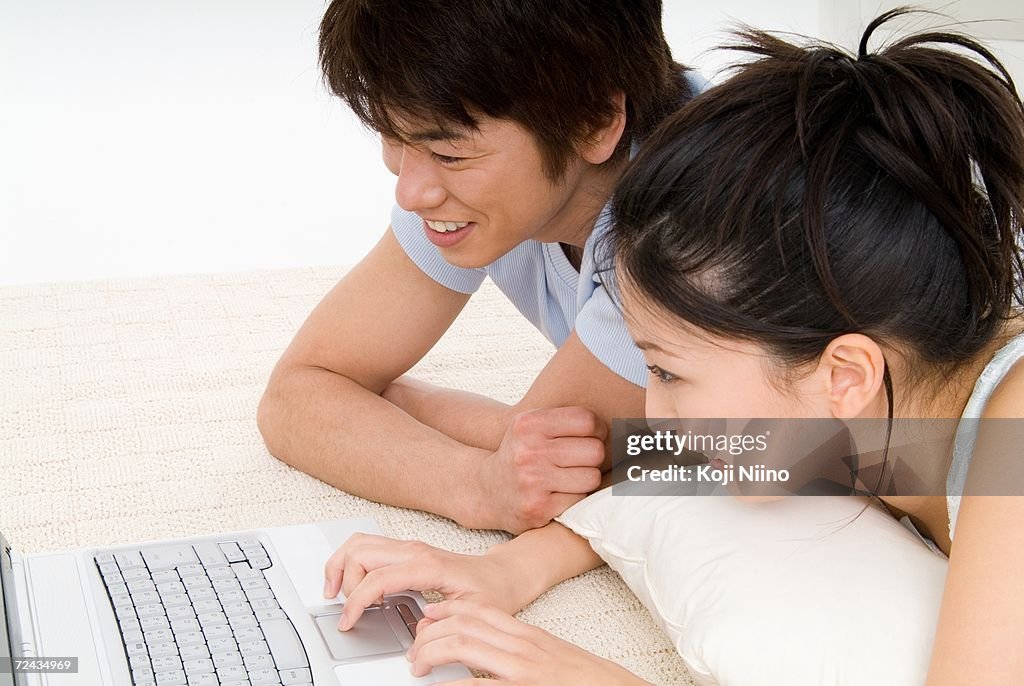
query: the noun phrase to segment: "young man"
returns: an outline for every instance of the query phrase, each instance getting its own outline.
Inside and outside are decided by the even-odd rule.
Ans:
[[[258,425],[272,455],[349,492],[378,501],[440,513],[468,527],[504,529],[515,533],[543,525],[599,485],[609,418],[642,416],[645,368],[616,307],[595,276],[602,267],[598,240],[607,227],[606,202],[628,159],[630,147],[687,98],[692,88],[681,66],[673,62],[661,28],[661,0],[523,0],[513,3],[496,0],[333,0],[320,28],[320,58],[326,82],[382,140],[385,165],[398,177],[391,225],[375,248],[318,304],[276,366],[258,410]],[[473,394],[433,387],[402,376],[445,332],[487,275],[559,349],[519,403],[511,407]]]

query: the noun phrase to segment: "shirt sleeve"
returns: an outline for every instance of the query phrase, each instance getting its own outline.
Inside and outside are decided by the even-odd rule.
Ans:
[[[575,321],[575,330],[580,340],[589,351],[608,368],[623,378],[640,387],[646,387],[648,374],[642,353],[636,346],[628,332],[619,306],[607,292],[605,286],[599,282],[590,297],[580,310]],[[611,274],[605,274],[605,280],[609,279]]]
[[[428,276],[440,284],[459,293],[472,294],[479,288],[486,275],[485,270],[464,268],[453,265],[444,260],[439,251],[427,238],[424,232],[422,219],[414,213],[403,210],[396,205],[392,210],[391,221],[391,228],[398,241],[410,259]]]

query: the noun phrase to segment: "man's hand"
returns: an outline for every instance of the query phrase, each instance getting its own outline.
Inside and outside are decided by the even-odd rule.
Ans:
[[[594,413],[582,407],[565,407],[530,410],[516,415],[510,423],[498,450],[480,463],[477,488],[481,498],[475,522],[466,523],[473,527],[502,529],[516,534],[543,526],[598,487],[601,480],[601,465],[605,457],[604,442],[608,432],[606,423]]]

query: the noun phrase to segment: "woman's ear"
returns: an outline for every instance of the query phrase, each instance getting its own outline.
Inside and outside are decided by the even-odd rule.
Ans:
[[[597,165],[606,162],[613,154],[620,141],[624,131],[626,122],[625,103],[625,93],[619,92],[613,98],[616,110],[614,114],[606,124],[594,130],[584,143],[580,151],[581,157],[591,164]]]
[[[856,417],[872,404],[878,401],[879,394],[884,384],[885,362],[881,347],[870,338],[861,334],[844,334],[832,340],[819,359],[819,370],[828,382],[828,400],[833,416],[841,419]]]

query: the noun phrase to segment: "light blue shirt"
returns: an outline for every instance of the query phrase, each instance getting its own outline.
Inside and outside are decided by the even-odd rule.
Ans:
[[[413,262],[435,281],[455,291],[468,294],[475,292],[486,277],[490,278],[524,316],[556,347],[560,347],[574,330],[589,351],[608,368],[623,378],[639,386],[644,386],[648,375],[642,355],[629,336],[619,308],[607,292],[598,275],[599,269],[610,268],[610,261],[595,254],[600,239],[610,227],[610,211],[606,204],[585,244],[579,272],[573,267],[559,244],[527,240],[485,268],[473,269],[457,267],[444,260],[439,251],[427,238],[421,217],[396,206],[392,213],[391,225],[397,239]],[[604,273],[605,281],[610,281],[612,274]]]

